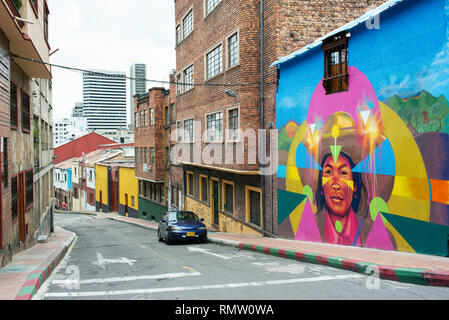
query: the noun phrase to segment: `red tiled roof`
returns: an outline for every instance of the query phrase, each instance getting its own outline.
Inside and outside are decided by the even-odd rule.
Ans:
[[[54,163],[57,164],[63,161],[76,157],[82,156],[83,152],[87,154],[99,149],[101,145],[110,144],[115,144],[115,142],[105,137],[98,134],[99,133],[92,132],[77,139],[73,141],[64,144],[54,149],[54,153],[55,159]]]

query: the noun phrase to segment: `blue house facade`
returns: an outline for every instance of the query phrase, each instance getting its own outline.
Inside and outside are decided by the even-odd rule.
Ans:
[[[307,47],[277,61],[275,65],[279,70],[279,84],[276,102],[276,121],[279,132],[277,181],[278,189],[278,232],[280,236],[292,239],[445,256],[449,254],[449,26],[449,0],[392,0],[375,10],[320,39]]]

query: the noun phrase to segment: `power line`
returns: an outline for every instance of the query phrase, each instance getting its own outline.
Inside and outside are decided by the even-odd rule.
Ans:
[[[130,80],[136,80],[150,82],[170,84],[181,85],[212,87],[233,87],[256,86],[261,84],[260,82],[246,83],[227,83],[223,84],[215,83],[202,83],[200,84],[171,81],[157,80],[148,79],[123,76],[123,78]],[[50,66],[65,69],[71,71],[83,73],[88,73],[94,75],[102,76],[107,77],[117,77],[117,75],[84,69],[67,66],[50,63],[45,62],[37,60],[16,55],[17,54],[9,53],[12,57],[25,60],[32,62]],[[277,82],[264,82],[264,84],[277,84]]]

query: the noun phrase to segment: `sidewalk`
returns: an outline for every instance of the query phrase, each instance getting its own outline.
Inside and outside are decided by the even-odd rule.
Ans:
[[[420,254],[388,251],[382,250],[308,242],[264,237],[259,237],[209,231],[208,238],[210,242],[238,247],[243,250],[247,250],[305,262],[329,266],[369,275],[377,275],[383,279],[423,285],[449,287],[449,258]],[[150,229],[157,229],[157,223],[143,220],[126,217],[111,213],[95,213],[114,220],[133,224]]]
[[[31,300],[42,284],[48,277],[62,259],[70,246],[76,238],[75,234],[58,227],[55,227],[54,233],[48,239],[47,243],[39,243],[32,247],[14,256],[11,263],[0,269],[0,300]]]

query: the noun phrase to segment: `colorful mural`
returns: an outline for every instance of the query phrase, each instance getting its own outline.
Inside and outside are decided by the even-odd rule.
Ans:
[[[449,103],[445,95],[449,94],[447,67],[443,61],[449,61],[445,40],[441,39],[436,46],[434,58],[419,67],[421,71],[413,73],[415,66],[409,69],[410,74],[398,72],[402,80],[389,76],[385,67],[375,71],[365,59],[360,65],[373,73],[374,85],[365,73],[355,66],[349,67],[349,91],[327,95],[321,81],[316,81],[313,91],[309,81],[322,72],[322,53],[319,48],[296,65],[290,61],[284,73],[281,66],[281,88],[292,81],[293,73],[302,74],[296,78],[297,85],[279,90],[277,115],[279,127],[278,146],[278,212],[279,234],[284,237],[299,240],[391,250],[423,253],[446,256],[449,252]],[[422,4],[426,10],[420,10],[424,15],[429,7],[442,5],[444,1],[433,0]],[[307,68],[314,68],[319,70],[307,74]],[[440,80],[438,84],[431,83],[429,79]],[[393,32],[385,27],[382,33]],[[441,63],[439,70],[434,68]],[[387,57],[382,63],[388,63]],[[293,93],[295,87],[299,92]],[[385,82],[389,77],[390,83]]]

